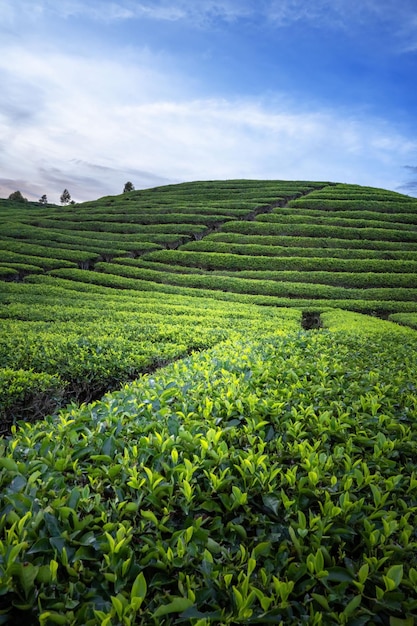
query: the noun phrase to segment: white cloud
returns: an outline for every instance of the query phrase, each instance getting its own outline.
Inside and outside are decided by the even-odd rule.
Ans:
[[[14,77],[15,89],[0,121],[0,131],[9,134],[0,156],[3,179],[1,195],[5,196],[5,180],[25,181],[25,192],[36,199],[43,193],[56,202],[65,186],[76,200],[82,200],[110,193],[120,193],[126,178],[132,180],[137,188],[172,181],[218,178],[299,178],[332,180],[392,187],[399,183],[393,176],[397,163],[412,162],[417,145],[380,120],[350,116],[341,111],[305,111],[278,97],[274,99],[204,99],[190,97],[178,83],[176,75],[166,76],[155,61],[153,68],[146,57],[146,68],[119,60],[68,57],[61,53],[47,56],[10,49],[0,62],[0,69]],[[13,97],[42,84],[38,90],[34,108],[12,119]]]
[[[82,0],[31,0],[3,0],[3,5],[0,9],[0,17],[9,22],[13,19],[17,19],[23,15],[29,17],[34,14],[38,16],[43,14],[58,15],[65,18],[77,16],[82,16],[101,21],[107,21],[143,18],[172,21],[185,20],[201,23],[205,23],[212,18],[221,18],[227,20],[231,20],[259,13],[259,6],[255,6],[250,0],[200,0],[196,2],[192,0],[151,0],[144,0],[140,2],[132,0],[90,0],[86,2]]]
[[[401,164],[416,162],[417,144],[386,122],[358,112],[304,108],[279,95],[249,99],[202,98],[195,94],[192,83],[175,70],[171,61],[142,50],[112,50],[71,55],[51,44],[26,39],[24,49],[17,43],[0,44],[0,172],[0,196],[4,197],[19,187],[26,196],[36,199],[45,192],[51,201],[58,201],[63,188],[67,187],[76,201],[121,192],[125,180],[131,180],[137,188],[172,181],[218,178],[298,178],[343,181],[393,188],[401,182]],[[201,4],[183,1],[171,5],[171,11],[206,11],[206,16],[221,11],[231,19],[252,9],[253,2],[216,2],[203,0]],[[58,3],[38,0],[33,3],[34,12],[58,7],[60,11],[96,10],[102,2],[83,3],[73,0]],[[107,4],[108,15],[123,17],[123,11],[143,10],[152,4],[120,1]],[[281,4],[294,11],[299,2],[287,0]],[[153,3],[154,11],[167,9],[168,3]],[[316,7],[324,7],[329,0],[318,0]],[[273,5],[265,2],[260,5],[265,11]],[[15,0],[16,7],[29,6]]]
[[[184,22],[199,27],[209,28],[220,21],[228,23],[244,18],[262,20],[278,28],[290,26],[294,23],[304,23],[310,26],[341,29],[354,34],[358,26],[365,26],[372,30],[380,24],[388,26],[384,34],[396,42],[396,51],[402,53],[414,52],[417,47],[417,7],[414,0],[361,0],[257,0],[148,0],[58,0],[3,0],[0,4],[0,23],[3,27],[12,26],[22,28],[22,24],[27,23],[36,28],[42,17],[45,21],[60,18],[86,18],[93,21],[108,23],[142,19],[170,22]]]
[[[3,0],[0,9],[0,16],[5,20],[13,15],[17,17],[23,14],[38,16],[44,13],[49,13],[66,17],[82,15],[101,20],[126,19],[145,17],[159,20],[178,20],[183,19],[203,21],[211,17],[220,17],[224,19],[235,19],[251,16],[264,16],[282,23],[304,20],[317,20],[334,21],[341,26],[344,19],[372,17],[387,21],[399,19],[417,15],[417,9],[413,0],[402,0],[400,5],[397,0],[325,0],[315,0],[308,2],[304,0],[260,0],[256,3],[252,0],[172,0],[90,0],[86,2],[82,0],[9,0]]]

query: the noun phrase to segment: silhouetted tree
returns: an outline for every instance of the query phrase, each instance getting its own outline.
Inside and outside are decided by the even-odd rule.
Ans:
[[[69,189],[64,189],[63,193],[61,195],[60,200],[61,204],[68,205],[71,201],[71,196],[68,190]]]
[[[23,197],[23,196],[20,191],[17,190],[9,195],[8,199],[13,201],[18,202],[24,203],[27,202],[27,198]]]
[[[48,204],[47,203],[47,196],[45,193],[39,200],[39,204],[44,205]]]
[[[126,181],[124,188],[123,193],[127,193],[132,191],[136,189],[135,188],[132,182],[128,181],[127,183]]]

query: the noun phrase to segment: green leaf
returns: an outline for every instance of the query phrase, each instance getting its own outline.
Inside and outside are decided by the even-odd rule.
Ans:
[[[267,556],[270,554],[272,545],[271,542],[261,542],[256,545],[252,551],[252,555],[251,556],[256,559],[259,556]]]
[[[142,517],[149,520],[155,524],[157,527],[158,525],[158,520],[154,513],[152,511],[148,510],[141,510],[140,512]]]
[[[110,479],[114,479],[122,470],[122,466],[120,465],[114,465],[109,468],[108,473]]]
[[[45,537],[44,537],[40,539],[39,539],[32,545],[30,549],[28,549],[27,554],[31,554],[42,553],[44,554],[49,552],[53,552],[49,539]]]
[[[390,619],[389,626],[414,626],[414,619],[413,617],[409,617],[404,619],[402,618],[390,617]]]
[[[394,591],[400,584],[403,578],[403,565],[393,565],[388,571],[385,576],[382,576],[383,580],[384,580],[385,586],[386,591]]]
[[[324,570],[324,557],[322,552],[319,548],[315,556],[315,570],[317,574],[318,574]]]
[[[168,604],[160,606],[152,615],[153,618],[160,617],[172,613],[181,613],[192,606],[193,606],[193,602],[187,598],[181,597],[176,597]]]
[[[27,598],[34,586],[34,582],[37,576],[40,568],[32,564],[27,562],[23,564],[19,564],[19,577],[24,591]]]
[[[37,582],[41,583],[42,584],[50,583],[51,581],[51,573],[49,565],[43,565],[39,567],[39,570],[36,578]]]
[[[351,582],[353,578],[352,574],[346,569],[338,566],[333,567],[327,569],[328,573],[325,579],[334,582]]]
[[[123,604],[120,599],[121,598],[112,596],[111,599],[112,604],[116,612],[119,619],[121,620],[123,615],[124,609]]]
[[[403,576],[403,565],[401,564],[399,565],[395,565],[390,568],[387,573],[386,576],[388,579],[392,580],[395,586],[394,588],[397,588],[400,584],[402,580]]]
[[[362,599],[362,596],[358,595],[357,595],[348,603],[343,612],[342,615],[347,617],[351,616],[354,611],[358,608],[361,603]]]
[[[91,455],[90,459],[94,461],[94,462],[106,464],[111,464],[113,461],[113,459],[109,456],[105,454],[99,454],[97,455]]]
[[[62,625],[68,624],[67,618],[65,616],[55,612],[47,611],[42,613],[39,617],[39,624],[42,626],[51,623]]]
[[[135,598],[139,598],[144,599],[146,595],[147,590],[147,586],[145,577],[143,573],[144,572],[140,572],[136,578],[132,586],[131,593],[131,599]]]
[[[4,457],[5,458],[0,458],[0,469],[4,468],[9,471],[18,471],[18,466],[16,462],[13,459]]]
[[[325,609],[326,611],[330,612],[331,610],[327,600],[325,596],[315,593],[311,593],[312,597],[319,603],[321,607]]]
[[[360,569],[358,572],[358,578],[361,584],[366,582],[369,572],[369,565],[365,563]]]

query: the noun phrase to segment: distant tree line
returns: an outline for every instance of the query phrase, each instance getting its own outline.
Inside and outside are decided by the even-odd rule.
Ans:
[[[67,188],[65,188],[60,197],[60,201],[62,205],[76,204],[71,198],[71,195]],[[25,198],[19,190],[17,190],[9,195],[8,199],[15,202],[25,203],[29,201]],[[131,181],[127,181],[124,186],[123,193],[128,193],[135,190],[135,187]],[[39,204],[44,206],[48,204],[47,194],[43,194],[38,201]]]

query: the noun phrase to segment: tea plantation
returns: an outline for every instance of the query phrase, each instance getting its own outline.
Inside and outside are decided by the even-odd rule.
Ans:
[[[417,199],[378,189],[324,182],[242,181],[197,182],[137,191],[67,207],[0,200],[0,624],[111,626],[140,624],[231,625],[239,624],[411,626],[417,622]]]

